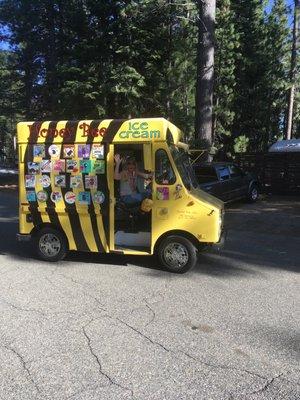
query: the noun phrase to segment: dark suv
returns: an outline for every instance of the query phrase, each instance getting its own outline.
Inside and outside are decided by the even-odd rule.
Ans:
[[[201,163],[194,165],[195,173],[199,183],[200,188],[225,202],[228,202],[240,199],[246,199],[254,203],[258,198],[259,194],[259,183],[257,179],[254,175],[242,171],[239,167],[232,163],[214,162],[210,163]]]

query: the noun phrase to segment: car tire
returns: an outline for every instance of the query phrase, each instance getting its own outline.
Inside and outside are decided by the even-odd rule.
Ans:
[[[170,272],[182,274],[193,268],[196,265],[198,257],[197,256],[197,250],[195,246],[187,239],[181,236],[174,235],[165,238],[160,244],[157,251],[158,257],[162,266]]]
[[[247,198],[248,202],[253,203],[257,201],[259,197],[259,193],[258,186],[256,184],[252,184],[249,189]]]
[[[35,239],[35,243],[37,256],[41,259],[45,261],[49,261],[54,262],[61,260],[64,258],[68,250],[67,241],[64,234],[58,230],[49,227],[44,228],[37,232]]]

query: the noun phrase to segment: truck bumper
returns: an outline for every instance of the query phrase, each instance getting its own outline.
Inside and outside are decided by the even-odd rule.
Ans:
[[[25,242],[23,241],[27,242],[31,240],[32,236],[29,234],[23,234],[17,233],[16,236],[17,241],[22,242],[20,241]]]
[[[223,230],[221,234],[219,242],[215,243],[213,246],[215,249],[219,250],[223,248],[224,247],[227,235],[227,231],[225,230]]]

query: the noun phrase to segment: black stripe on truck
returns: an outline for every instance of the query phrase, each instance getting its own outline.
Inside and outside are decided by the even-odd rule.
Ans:
[[[65,193],[71,189],[61,188],[63,197],[65,204],[65,209],[68,214],[75,243],[78,250],[85,251],[90,251],[81,226],[79,215],[76,208],[76,204],[67,204],[65,201]],[[69,132],[64,139],[62,145],[62,152],[63,150],[63,144],[74,144],[76,141],[76,134],[79,123],[79,121],[68,121],[66,124],[66,131]]]
[[[103,138],[102,143],[105,143],[105,152],[104,156],[106,161],[106,165],[107,167],[108,147],[113,141],[115,136],[124,122],[125,120],[116,119],[111,121],[107,129]],[[108,179],[108,174],[106,170],[106,177],[104,189],[105,192],[106,200],[103,205],[103,216],[104,214],[103,223],[104,229],[107,243],[110,245],[110,230],[109,232],[110,214],[109,194]]]
[[[36,143],[37,141],[42,122],[38,121],[33,123],[31,127],[30,134],[30,139],[29,143],[27,143],[24,156],[24,186],[25,184],[25,175],[28,175],[29,171],[28,170],[28,162],[32,162],[33,160],[33,143]],[[41,214],[38,208],[38,201],[36,200],[33,202],[28,202],[29,204],[29,210],[32,217],[32,220],[34,227],[40,226],[43,222],[42,219]],[[33,189],[28,189],[28,191],[33,191]],[[25,188],[26,192],[27,194],[27,188]]]
[[[44,188],[43,190],[47,191],[48,197],[46,203],[47,204],[46,211],[49,217],[50,223],[54,225],[56,227],[60,229],[63,229],[60,222],[58,215],[56,211],[56,204],[52,202],[51,198],[50,197],[53,190],[52,183],[51,184],[48,188]],[[46,159],[51,160],[48,150],[51,144],[53,144],[54,136],[55,135],[48,135],[45,141],[45,153]],[[55,132],[55,131],[57,127],[57,122],[55,121],[51,121],[48,128],[51,132]],[[43,173],[51,178],[51,173]]]
[[[93,232],[98,251],[99,252],[105,252],[103,244],[101,240],[98,228],[97,221],[97,216],[95,212],[95,208],[92,200],[91,203],[88,208],[89,213],[90,215]],[[100,120],[93,120],[90,125],[91,130],[99,128],[98,127],[102,121]],[[94,140],[94,136],[89,134],[86,144],[90,144],[92,149],[92,146]],[[99,190],[99,186],[100,182],[99,176],[98,175],[97,184],[97,190]],[[84,190],[91,192],[89,188]],[[102,215],[98,217],[102,219]],[[107,193],[104,195],[107,196]],[[106,161],[105,159],[105,163],[106,165]],[[107,171],[105,171],[106,173],[107,175]]]

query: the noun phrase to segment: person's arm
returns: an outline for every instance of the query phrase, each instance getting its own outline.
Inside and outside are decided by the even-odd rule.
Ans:
[[[114,179],[117,180],[121,180],[122,175],[121,174],[120,170],[121,160],[122,162],[120,155],[118,154],[116,154],[114,158],[116,163],[115,168],[114,175]]]
[[[137,173],[137,175],[145,179],[151,179],[153,175],[152,173],[149,174],[140,172],[140,171],[135,172]]]

